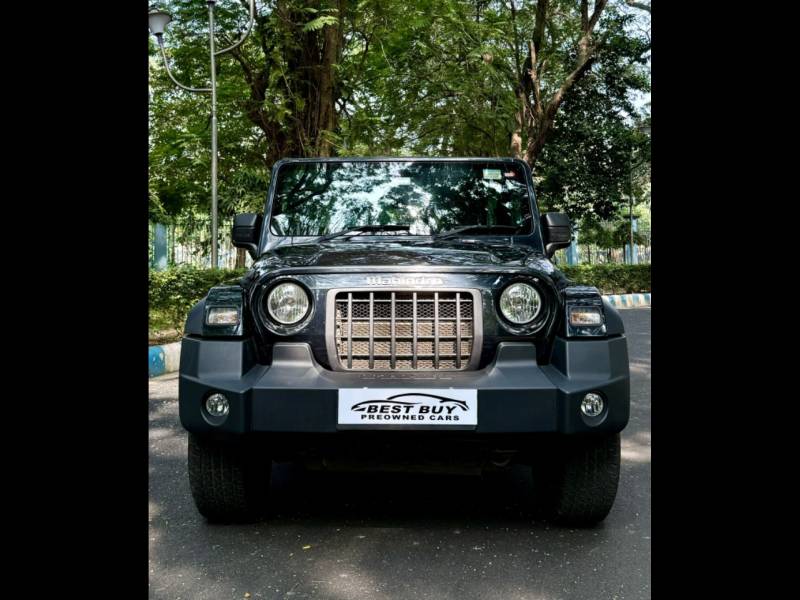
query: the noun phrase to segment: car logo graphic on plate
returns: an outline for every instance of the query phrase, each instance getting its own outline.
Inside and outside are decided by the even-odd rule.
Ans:
[[[439,400],[440,405],[447,403],[452,403],[459,407],[464,411],[468,410],[467,401],[448,398],[431,394],[415,393],[408,393],[391,396],[385,399],[365,400],[353,405],[350,410],[361,412],[366,411],[368,406],[376,404],[407,406],[413,406],[422,404],[422,402],[399,401],[394,399],[408,396],[415,397],[422,396]]]

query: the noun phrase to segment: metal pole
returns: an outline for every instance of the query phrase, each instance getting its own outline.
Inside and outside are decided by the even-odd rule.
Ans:
[[[209,36],[211,68],[211,88],[194,88],[180,83],[174,76],[170,69],[163,43],[163,31],[154,34],[157,39],[168,76],[178,87],[190,92],[211,92],[211,129],[212,145],[211,168],[212,201],[211,264],[212,268],[219,267],[218,250],[218,143],[217,110],[216,57],[224,54],[239,47],[251,33],[255,20],[255,0],[249,0],[249,18],[247,27],[242,36],[232,45],[219,51],[215,51],[214,36],[214,18],[213,9],[217,0],[207,0],[209,15]],[[170,18],[167,14],[167,24]]]
[[[633,246],[634,242],[633,227],[633,169],[632,158],[631,160],[629,174],[629,232],[630,236],[629,257],[629,264],[633,264]]]
[[[213,10],[216,0],[208,0],[209,20],[209,36],[211,63],[211,166],[212,202],[211,261],[212,268],[218,268],[218,206],[217,183],[218,172],[217,167],[218,154],[217,141],[217,98],[216,67],[214,37],[214,15]]]

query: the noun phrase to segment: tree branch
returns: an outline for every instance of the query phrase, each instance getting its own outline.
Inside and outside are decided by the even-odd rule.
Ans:
[[[553,119],[566,93],[589,69],[594,61],[594,56],[590,56],[576,67],[566,78],[558,90],[551,99],[547,106],[546,115],[548,119]]]
[[[535,45],[533,41],[529,41],[529,53],[531,66],[529,73],[532,83],[534,98],[534,109],[538,115],[540,114],[542,109],[541,105],[540,86],[539,79],[537,73],[537,59]]]
[[[524,158],[532,167],[545,142],[559,108],[569,90],[587,73],[594,61],[596,48],[593,40],[592,31],[597,24],[608,0],[595,0],[592,15],[588,16],[588,0],[581,0],[581,36],[577,42],[577,57],[574,67],[544,108],[538,102],[534,109],[533,121],[528,128],[528,142]],[[535,62],[535,43],[530,44],[532,62]],[[537,5],[537,26],[538,24],[538,12],[542,5],[542,0]],[[535,67],[530,71],[532,79],[536,77]],[[534,83],[538,83],[537,77]]]
[[[607,0],[596,0],[594,6],[594,10],[588,24],[588,28],[583,32],[590,34],[598,22],[602,12],[607,4]]]
[[[536,13],[533,37],[534,48],[538,51],[540,50],[545,29],[548,7],[549,9],[549,0],[538,0],[536,8]]]
[[[651,13],[651,4],[646,4],[642,2],[638,2],[633,0],[626,0],[626,4],[631,7],[646,11],[646,12]]]
[[[588,4],[588,0],[581,0],[581,30],[584,34],[589,28]]]
[[[517,79],[521,79],[523,76],[522,70],[519,59],[519,37],[516,19],[516,8],[514,0],[510,0],[511,19],[513,36],[514,54],[514,58],[515,62]]]
[[[597,23],[603,10],[607,4],[607,0],[596,0],[593,13],[586,23],[587,29],[584,29],[583,34],[578,42],[578,58],[572,72],[566,77],[559,89],[554,95],[548,104],[547,111],[547,115],[554,117],[556,112],[566,93],[586,72],[590,67],[593,61],[594,47],[592,41],[592,31]],[[582,0],[582,12],[586,11],[588,15],[588,0]]]

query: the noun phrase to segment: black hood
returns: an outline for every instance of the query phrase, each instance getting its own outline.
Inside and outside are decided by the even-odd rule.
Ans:
[[[451,266],[466,267],[481,267],[496,266],[519,267],[542,261],[549,263],[541,252],[528,245],[509,245],[507,239],[504,244],[498,243],[450,240],[430,241],[411,242],[390,241],[380,242],[354,242],[334,241],[318,244],[283,245],[263,254],[253,266],[258,270],[266,268],[319,267],[385,266],[424,267],[428,266],[445,267]]]

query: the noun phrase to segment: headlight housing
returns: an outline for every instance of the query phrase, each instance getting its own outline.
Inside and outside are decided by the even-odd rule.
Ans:
[[[604,337],[607,331],[602,298],[597,288],[586,286],[571,286],[564,289],[566,314],[565,331],[567,337]]]
[[[244,313],[243,308],[244,302],[242,286],[236,285],[219,285],[211,288],[206,296],[201,330],[204,337],[240,337],[245,335]]]
[[[516,325],[523,325],[532,322],[539,314],[542,308],[542,299],[540,294],[535,287],[526,283],[518,282],[512,284],[505,288],[500,297],[499,306],[502,316],[510,322]]]
[[[266,300],[267,310],[271,319],[282,325],[294,325],[303,320],[309,312],[310,306],[310,300],[308,294],[300,285],[286,281],[274,287],[269,293]]]

